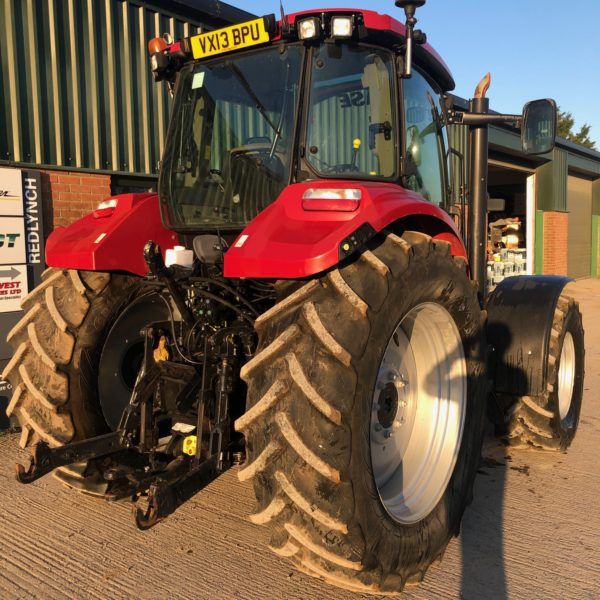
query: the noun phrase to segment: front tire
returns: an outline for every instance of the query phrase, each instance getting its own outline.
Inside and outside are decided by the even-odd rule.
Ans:
[[[288,558],[301,570],[337,586],[364,592],[399,592],[405,585],[421,581],[429,565],[440,557],[452,536],[458,534],[461,517],[470,498],[474,478],[479,462],[486,397],[485,347],[483,317],[472,286],[466,274],[464,262],[452,260],[449,245],[416,232],[405,232],[401,238],[393,234],[381,236],[354,262],[307,283],[258,319],[259,346],[256,356],[241,370],[248,385],[248,411],[235,424],[246,436],[247,462],[238,474],[242,481],[252,479],[259,509],[249,519],[272,528],[271,549]],[[464,367],[465,407],[455,456],[448,464],[448,477],[440,483],[440,494],[432,493],[415,518],[403,518],[409,513],[392,510],[381,493],[372,451],[374,394],[380,368],[390,339],[405,317],[426,304],[448,315],[457,333]],[[449,368],[445,381],[438,381],[444,391],[452,386]]]
[[[584,348],[584,333],[581,315],[578,304],[573,298],[563,294],[559,297],[554,314],[548,349],[547,382],[546,392],[538,396],[519,397],[511,408],[505,435],[506,442],[510,445],[519,448],[531,448],[565,452],[574,439],[579,421],[583,395],[585,353]]]

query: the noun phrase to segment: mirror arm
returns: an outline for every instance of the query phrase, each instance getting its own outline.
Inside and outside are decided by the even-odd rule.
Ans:
[[[522,120],[522,115],[496,114],[479,114],[456,111],[452,111],[448,113],[448,124],[476,126],[480,125],[504,123],[505,124],[512,124],[520,127]]]

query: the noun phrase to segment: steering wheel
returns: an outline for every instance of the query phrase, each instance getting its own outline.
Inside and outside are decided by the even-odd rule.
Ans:
[[[343,173],[356,172],[360,172],[360,168],[356,165],[349,163],[340,163],[342,164],[331,165],[326,168],[324,172],[329,173]]]

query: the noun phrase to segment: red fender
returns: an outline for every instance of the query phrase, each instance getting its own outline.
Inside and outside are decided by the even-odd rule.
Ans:
[[[436,205],[426,201],[419,195],[400,186],[386,183],[321,180],[289,185],[275,201],[259,214],[245,229],[225,254],[224,265],[224,276],[234,278],[301,278],[310,276],[332,267],[340,262],[340,245],[354,234],[358,228],[367,224],[377,233],[398,220],[409,218],[421,224],[420,230],[436,238],[450,242],[453,255],[466,257],[466,250],[454,223],[448,214]],[[302,196],[308,188],[348,188],[361,190],[361,200],[357,209],[351,212],[323,211],[307,211],[302,208]]]
[[[65,228],[57,228],[49,237],[46,243],[46,263],[53,267],[83,270],[108,271],[123,271],[144,276],[148,271],[143,255],[143,248],[148,239],[158,243],[163,251],[175,245],[178,239],[177,234],[163,226],[160,213],[158,197],[155,193],[120,194],[111,198],[117,200],[116,206],[95,211]]]

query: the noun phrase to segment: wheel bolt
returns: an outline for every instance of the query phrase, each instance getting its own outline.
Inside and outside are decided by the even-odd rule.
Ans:
[[[388,429],[384,432],[384,437],[386,438],[390,438],[393,434],[392,430]]]
[[[393,424],[393,428],[395,429],[399,429],[400,425],[401,427],[401,422],[397,420],[395,420]]]
[[[380,423],[377,423],[374,425],[374,429],[376,432],[380,432],[382,429],[382,427]]]

